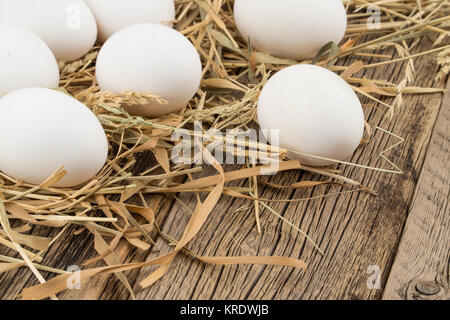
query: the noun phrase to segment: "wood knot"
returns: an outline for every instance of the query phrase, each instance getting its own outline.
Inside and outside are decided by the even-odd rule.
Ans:
[[[406,299],[411,300],[435,300],[446,299],[446,292],[447,290],[435,281],[425,280],[417,280],[410,284],[407,290]]]
[[[439,285],[435,282],[431,281],[421,281],[416,284],[415,288],[418,293],[429,296],[438,294],[439,293],[441,289]]]

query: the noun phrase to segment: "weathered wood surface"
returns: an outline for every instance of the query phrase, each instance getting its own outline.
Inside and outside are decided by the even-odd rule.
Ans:
[[[450,120],[450,95],[446,94],[426,155],[425,162],[418,182],[405,229],[394,264],[387,283],[383,298],[388,299],[450,299],[449,283],[450,259],[450,210],[448,204],[450,189],[450,173],[449,144],[450,134],[449,128]],[[450,82],[446,88],[450,90]]]
[[[377,197],[361,192],[296,203],[270,202],[269,206],[309,234],[325,253],[324,257],[297,232],[274,216],[269,210],[261,207],[262,235],[257,234],[252,202],[223,197],[212,213],[200,234],[188,245],[191,250],[202,255],[283,255],[303,259],[310,265],[306,271],[270,266],[212,266],[203,264],[181,254],[175,259],[168,273],[153,286],[147,289],[140,288],[139,282],[155,269],[151,268],[126,273],[138,299],[380,299],[395,257],[401,257],[398,247],[427,152],[429,143],[442,101],[442,94],[406,96],[404,104],[391,121],[384,117],[385,111],[382,106],[378,111],[368,99],[363,99],[366,118],[372,126],[379,126],[405,138],[407,142],[389,153],[389,157],[405,171],[404,175],[382,173],[350,167],[342,167],[344,176],[360,181],[377,193]],[[71,265],[77,265],[97,255],[90,245],[92,238],[86,231],[76,236],[73,229],[65,233],[66,240],[55,244],[44,257],[43,264],[63,269]],[[158,221],[164,232],[175,238],[180,237],[191,212],[171,197],[151,196],[148,201],[158,214]],[[91,279],[81,290],[67,291],[57,296],[62,299],[129,299],[130,295],[114,275]],[[397,142],[396,138],[377,132],[370,143],[358,149],[351,161],[366,165],[391,168],[376,155]],[[24,268],[0,275],[0,298],[13,300],[24,287],[38,283],[29,270]],[[260,185],[260,197],[274,199],[295,199],[349,190],[336,186],[324,186],[303,190],[277,190]],[[413,85],[428,87],[444,87],[443,83],[433,82],[437,68],[433,55],[416,59],[417,80]],[[157,239],[161,251],[142,252],[123,242],[117,250],[122,262],[148,259],[171,250],[162,239]],[[369,78],[384,79],[397,82],[402,79],[406,63],[360,71]],[[317,176],[301,171],[293,171],[271,177],[267,181],[286,185],[303,180],[318,180]],[[381,272],[381,289],[369,289],[367,283],[371,275],[367,271],[370,266],[377,266]],[[178,195],[184,204],[193,209],[196,202],[195,195]],[[149,167],[150,158],[141,158],[142,168]],[[390,281],[387,292],[396,290],[397,284]],[[431,49],[431,42],[423,41],[422,49]],[[232,184],[246,186],[248,181],[239,181]],[[415,208],[419,204],[413,204],[412,214],[419,215]],[[213,169],[206,169],[206,174],[215,173]],[[443,175],[444,185],[449,177]],[[447,149],[449,141],[444,139]]]

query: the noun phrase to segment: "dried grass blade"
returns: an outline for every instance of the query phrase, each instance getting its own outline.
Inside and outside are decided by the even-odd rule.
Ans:
[[[161,192],[162,191],[171,192],[180,192],[184,190],[200,189],[215,185],[221,178],[221,174],[197,179],[197,180],[187,182],[181,185],[169,188],[162,188]],[[268,173],[270,172],[266,170],[272,168],[270,165],[265,165],[252,168],[247,168],[230,172],[224,173],[224,178],[225,182],[229,182],[242,179],[246,179],[250,178],[254,176],[261,176],[265,169]],[[296,160],[290,160],[292,161],[281,162],[279,163],[278,170],[273,167],[274,172],[281,172],[289,170],[297,169],[301,169],[300,161]]]
[[[120,265],[122,264],[116,254],[112,251],[110,251],[110,247],[100,235],[97,231],[94,230],[94,247],[97,252],[102,256],[104,254],[109,251],[109,253],[103,258],[107,265]],[[126,288],[129,292],[133,300],[135,300],[135,295],[130,285],[128,280],[122,272],[114,273],[120,281]]]
[[[173,251],[173,252],[168,255],[170,257],[168,261],[162,265],[155,271],[139,283],[144,288],[145,288],[151,285],[163,276],[168,269],[172,260],[179,251],[196,235],[203,225],[209,215],[219,200],[223,191],[225,180],[225,174],[222,167],[218,163],[205,148],[205,154],[209,162],[213,164],[214,168],[219,172],[219,178],[217,184],[208,196],[203,203],[198,204],[180,240]]]

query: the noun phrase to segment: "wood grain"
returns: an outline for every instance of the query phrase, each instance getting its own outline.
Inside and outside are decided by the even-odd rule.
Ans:
[[[423,165],[442,100],[442,94],[407,96],[402,109],[396,111],[396,116],[389,122],[382,107],[378,111],[368,99],[363,99],[366,118],[372,126],[379,126],[405,138],[405,144],[390,152],[389,157],[405,171],[404,175],[387,174],[346,166],[341,167],[345,176],[360,181],[378,193],[377,198],[364,192],[330,196],[326,198],[295,203],[269,202],[271,208],[308,233],[326,253],[323,257],[297,232],[274,216],[269,210],[260,207],[262,234],[257,234],[253,202],[223,196],[200,233],[189,245],[190,250],[201,255],[284,255],[306,260],[310,267],[305,271],[269,266],[230,266],[226,267],[206,265],[182,254],[177,256],[167,274],[153,286],[147,289],[140,288],[139,283],[155,268],[149,268],[126,273],[138,299],[380,299],[397,251],[416,187]],[[77,265],[97,255],[91,246],[92,238],[86,231],[76,236],[73,228],[64,233],[65,240],[56,244],[45,254],[43,264],[63,269],[73,264]],[[163,231],[176,239],[180,238],[190,214],[185,206],[193,209],[197,201],[195,195],[178,195],[183,204],[163,196],[148,197],[149,205],[154,208]],[[58,295],[62,299],[127,299],[131,296],[114,276],[93,279],[80,290],[72,290]],[[359,148],[351,161],[366,165],[390,168],[376,156],[397,140],[378,131],[370,143]],[[0,275],[0,298],[13,300],[22,288],[36,284],[35,277],[25,268]],[[349,189],[336,186],[322,186],[304,190],[278,190],[261,185],[259,191],[261,198],[278,199],[295,199],[345,191]],[[433,81],[437,68],[434,55],[417,58],[417,79],[414,86],[441,87],[445,84]],[[149,259],[170,250],[165,241],[158,237],[159,251],[154,248],[147,252],[139,251],[122,242],[117,252],[123,262]],[[405,63],[362,71],[357,75],[397,82],[403,78]],[[318,176],[301,171],[292,171],[264,179],[271,182],[287,185],[304,180],[318,180]],[[377,265],[381,271],[381,289],[369,289],[366,284],[369,277],[367,267]],[[142,169],[151,166],[152,159],[143,156],[140,163]],[[424,40],[420,50],[431,49],[431,42]],[[249,181],[239,181],[230,184],[234,186],[247,186]],[[216,174],[212,168],[205,168],[203,175]],[[35,228],[43,235],[48,234],[48,228]],[[393,54],[393,50],[387,49],[379,53]],[[355,60],[347,59],[344,64],[348,65]],[[367,59],[366,63],[379,61]]]
[[[379,266],[382,272],[382,285],[386,282],[407,216],[407,209],[411,201],[430,137],[441,103],[442,95],[412,96],[406,99],[404,107],[390,123],[383,117],[383,113],[368,107],[364,109],[371,125],[378,125],[406,138],[406,144],[393,151],[389,156],[407,172],[403,175],[392,175],[347,167],[343,168],[345,176],[361,181],[379,193],[376,198],[364,193],[345,195],[295,204],[272,203],[271,207],[312,236],[327,253],[323,257],[290,227],[281,222],[265,209],[261,210],[262,235],[257,235],[252,204],[241,200],[222,199],[202,231],[190,245],[191,249],[199,254],[214,255],[270,254],[275,255],[285,255],[306,260],[310,265],[306,272],[281,267],[245,266],[227,267],[207,266],[184,257],[179,256],[166,276],[148,290],[141,290],[138,284],[134,286],[140,299],[369,299],[380,299],[382,290],[367,289],[367,268],[372,265]],[[352,161],[375,166],[383,166],[382,161],[374,156],[394,143],[395,139],[377,133],[372,142],[357,152]],[[281,191],[263,187],[261,191],[261,197],[275,199],[299,198],[342,191],[339,187],[320,187],[309,190]],[[443,86],[433,81],[436,68],[433,62],[434,57],[425,57],[417,61],[418,86]],[[177,239],[181,235],[180,225],[185,225],[188,213],[183,207],[175,204],[163,229]],[[388,74],[391,81],[398,81],[406,65],[398,65],[364,72],[370,78],[383,78]],[[289,172],[271,179],[269,181],[287,185],[298,181],[318,178],[303,172]],[[195,196],[183,196],[186,205],[193,208],[195,204]],[[143,280],[153,269],[142,271],[137,280]],[[246,182],[234,183],[243,187]]]
[[[50,265],[56,268],[67,270],[68,267],[74,265],[83,268],[82,264],[86,261],[97,256],[97,254],[92,245],[93,241],[92,235],[88,232],[84,232],[78,235],[73,235],[77,228],[71,228],[61,237],[66,240],[56,242],[48,251],[44,256],[43,264]],[[128,299],[130,296],[128,292],[113,274],[94,278],[82,286],[81,290],[68,290],[57,296],[61,299],[83,299],[87,300],[108,299]],[[15,299],[20,293],[23,288],[38,284],[34,276],[27,269],[23,268],[22,269],[13,271],[0,276],[0,297],[3,299]],[[174,200],[170,198],[158,195],[145,196],[148,206],[158,213],[156,220],[157,224],[162,224]],[[121,241],[118,246],[115,252],[119,258],[124,263],[138,261],[142,261],[149,254],[131,246],[127,241]],[[140,156],[137,166],[133,169],[137,172],[141,172],[147,169],[155,163],[153,155],[149,153],[145,153]],[[53,237],[60,231],[41,227],[32,231],[39,234],[39,235]],[[128,280],[133,284],[137,275],[137,271],[127,273]],[[101,263],[97,263],[93,266],[99,266],[104,265]],[[43,272],[43,276],[50,276],[48,273]],[[2,249],[1,253],[7,255]],[[155,232],[150,236],[155,237]],[[139,216],[135,218],[139,221]]]
[[[449,285],[450,255],[450,213],[448,205],[450,190],[450,163],[449,159],[450,137],[449,125],[450,121],[450,94],[447,93],[445,98],[428,148],[425,162],[421,173],[399,249],[383,295],[383,299],[423,299],[427,300],[444,299],[450,299]],[[446,88],[450,90],[450,82]]]

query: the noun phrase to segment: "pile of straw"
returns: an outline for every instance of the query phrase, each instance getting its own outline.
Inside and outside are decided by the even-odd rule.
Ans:
[[[182,252],[209,264],[274,264],[303,268],[307,267],[302,261],[286,257],[198,257],[186,247],[198,232],[221,196],[245,198],[255,207],[255,217],[259,229],[259,206],[267,206],[267,199],[258,198],[258,178],[263,166],[248,162],[239,170],[227,173],[205,150],[205,156],[217,171],[217,175],[192,180],[192,174],[205,170],[203,166],[175,165],[169,160],[174,144],[170,136],[179,127],[194,133],[193,124],[199,120],[206,129],[228,130],[247,129],[256,125],[256,100],[263,86],[271,74],[287,66],[299,63],[314,63],[328,68],[342,76],[361,97],[369,98],[389,119],[402,105],[404,95],[444,92],[440,89],[412,87],[415,76],[414,58],[426,54],[436,54],[441,70],[437,77],[445,78],[450,70],[450,46],[446,45],[450,24],[450,6],[446,0],[390,0],[386,1],[362,0],[343,0],[348,10],[349,23],[346,37],[341,46],[329,44],[311,61],[297,61],[282,59],[251,49],[247,40],[239,35],[233,19],[233,0],[176,0],[177,16],[175,27],[192,41],[203,59],[203,79],[201,88],[186,108],[180,112],[156,119],[147,119],[131,116],[122,109],[122,105],[154,100],[164,103],[163,99],[149,93],[127,92],[116,94],[100,91],[95,80],[95,61],[99,50],[97,46],[81,60],[70,63],[60,63],[62,89],[91,108],[102,123],[110,142],[109,158],[103,170],[93,179],[81,187],[65,189],[51,187],[66,173],[62,167],[39,186],[27,184],[0,173],[0,244],[16,254],[8,256],[0,255],[0,273],[27,266],[41,284],[24,290],[21,294],[24,299],[56,298],[56,294],[66,289],[67,272],[41,264],[43,254],[57,241],[67,241],[61,235],[69,228],[83,228],[94,235],[93,246],[98,253],[98,258],[87,262],[81,276],[83,281],[100,274],[114,273],[134,297],[133,292],[123,272],[152,265],[159,265],[158,269],[140,283],[143,288],[150,286],[167,272],[174,257]],[[144,196],[152,193],[173,194],[182,192],[203,193],[206,197],[200,198],[181,239],[173,239],[161,232],[154,221],[158,213],[149,208]],[[285,150],[271,150],[280,159],[279,172],[301,168],[329,178],[324,182],[303,181],[291,186],[270,185],[275,188],[306,188],[325,183],[337,183],[348,186],[351,191],[372,192],[356,181],[341,176],[335,168],[312,168],[284,159]],[[141,250],[150,250],[155,243],[150,235],[152,231],[169,242],[174,250],[153,260],[122,264],[114,252],[119,241],[125,241]],[[400,82],[393,83],[380,79],[358,78],[358,71],[408,61]],[[367,21],[371,14],[367,9],[376,4],[382,13],[379,29],[368,29]],[[52,239],[33,235],[30,231],[34,225],[56,228],[60,231]],[[154,153],[155,162],[138,172],[136,155],[142,152]],[[358,164],[342,163],[394,174],[403,172],[382,153],[382,157],[388,162],[385,168],[369,168]],[[247,178],[252,182],[247,189],[226,187],[226,182]],[[419,53],[417,49],[424,36],[434,40],[434,49]],[[380,49],[395,48],[396,56],[380,54]],[[249,147],[250,141],[230,141],[238,147]],[[104,260],[105,267],[89,268],[94,262]],[[357,61],[347,66],[342,62],[350,55]],[[398,138],[398,142],[386,152],[402,143],[403,139],[381,129],[377,128]],[[257,149],[268,149],[267,145],[261,143],[251,146]],[[372,128],[367,124],[367,140],[371,137]],[[203,139],[204,148],[215,139]],[[368,59],[377,59],[377,63],[367,64]],[[44,270],[47,279],[41,275]]]

